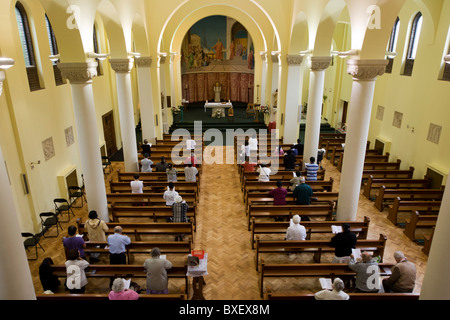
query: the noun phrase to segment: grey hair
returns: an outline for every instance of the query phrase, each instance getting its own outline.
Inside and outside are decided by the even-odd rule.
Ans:
[[[151,254],[152,257],[159,257],[161,254],[161,252],[159,248],[156,247],[152,249],[150,254]]]
[[[112,291],[117,292],[122,292],[124,289],[124,282],[122,278],[116,278],[113,282],[112,287]]]
[[[400,260],[405,258],[404,253],[401,251],[397,251],[394,253],[394,257],[396,260]]]
[[[122,227],[120,226],[116,226],[114,229],[114,233],[121,233],[122,231]]]
[[[340,291],[342,291],[345,287],[343,280],[342,280],[339,278],[335,278],[333,282],[333,286],[335,290],[339,292]]]
[[[296,224],[300,223],[301,219],[302,218],[298,215],[294,215],[292,219],[295,224]]]

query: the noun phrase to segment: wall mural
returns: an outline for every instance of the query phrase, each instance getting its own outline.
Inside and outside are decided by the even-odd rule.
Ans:
[[[246,102],[253,101],[254,61],[254,49],[251,37],[243,25],[229,17],[216,15],[204,18],[193,25],[185,36],[181,50],[181,60],[183,95],[184,101],[194,102],[211,101],[215,100],[214,86],[221,86],[220,101]]]

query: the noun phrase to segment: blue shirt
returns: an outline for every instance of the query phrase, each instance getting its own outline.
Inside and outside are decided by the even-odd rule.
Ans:
[[[319,167],[317,164],[313,163],[307,163],[306,165],[305,163],[306,174],[307,172],[306,180],[317,180],[317,172],[319,168]]]
[[[126,250],[125,246],[130,244],[131,242],[130,238],[127,236],[122,235],[117,233],[114,234],[109,236],[108,239],[109,250],[111,254],[117,254],[126,252]]]

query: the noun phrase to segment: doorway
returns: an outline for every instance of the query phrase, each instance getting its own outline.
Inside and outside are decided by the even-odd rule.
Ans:
[[[103,129],[106,147],[107,155],[110,157],[117,152],[116,136],[115,131],[114,118],[113,111],[111,111],[102,116]]]

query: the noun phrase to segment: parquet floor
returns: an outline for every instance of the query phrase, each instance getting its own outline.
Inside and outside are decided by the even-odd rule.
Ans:
[[[259,300],[259,275],[255,267],[254,254],[250,244],[250,233],[247,229],[247,221],[244,209],[242,193],[240,189],[239,177],[236,165],[230,164],[204,164],[202,171],[199,201],[197,215],[197,229],[195,236],[193,248],[205,250],[208,254],[208,274],[205,278],[204,296],[208,300]],[[426,266],[427,257],[421,250],[421,246],[412,242],[403,234],[403,230],[391,224],[386,218],[387,212],[378,212],[374,207],[372,202],[361,196],[359,205],[358,220],[362,220],[364,216],[370,217],[369,238],[378,238],[380,233],[386,234],[388,239],[384,258],[386,262],[394,262],[393,253],[397,250],[403,250],[406,256],[417,265],[418,274],[415,292],[420,292],[422,282]],[[67,228],[70,224],[74,224],[77,217],[87,218],[86,204],[83,208],[74,210],[76,217],[71,219],[70,223],[63,223],[64,231],[56,238],[42,238],[41,242],[45,250],[45,254],[39,249],[39,259],[35,261],[29,261],[30,269],[33,277],[36,293],[42,293],[38,272],[39,265],[44,257],[51,257],[56,264],[63,264],[65,260],[61,237],[67,235]],[[264,282],[275,291],[283,291],[314,292],[320,289],[317,279],[286,278],[282,280],[270,279]],[[280,263],[312,262],[312,257],[280,254],[266,258],[266,261],[272,261]],[[104,293],[109,291],[109,280],[89,280],[86,292]],[[335,180],[334,190],[339,190],[340,173],[325,160],[322,164],[326,171],[326,179],[332,176]],[[124,165],[115,161],[112,173],[105,175],[105,183],[110,179],[116,180],[116,169]],[[183,281],[174,280],[169,282],[169,292],[178,292]],[[143,263],[145,256],[136,257],[135,264]],[[323,262],[331,261],[332,257],[324,256]],[[108,263],[106,255],[101,261]],[[145,280],[138,282],[145,287]],[[173,262],[177,262],[179,258],[174,258]],[[226,152],[233,152],[227,148]],[[209,156],[212,152],[206,152]]]

